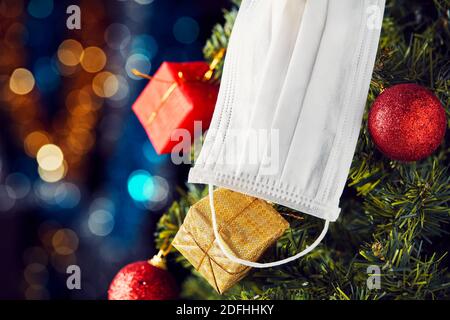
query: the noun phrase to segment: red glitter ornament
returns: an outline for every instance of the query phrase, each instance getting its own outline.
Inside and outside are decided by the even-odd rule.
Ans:
[[[425,158],[432,154],[439,146],[444,138],[447,125],[447,121],[445,111],[438,98],[429,90],[417,84],[400,84],[385,90],[375,101],[369,113],[368,126],[370,134],[377,148],[390,159],[408,162],[420,160]]]
[[[173,300],[178,298],[179,290],[176,282],[172,275],[166,270],[165,261],[158,255],[149,261],[141,261],[130,264],[121,269],[111,283],[108,292],[108,300]]]

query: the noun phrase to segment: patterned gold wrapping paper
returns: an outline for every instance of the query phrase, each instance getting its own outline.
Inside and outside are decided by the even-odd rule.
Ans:
[[[262,200],[226,189],[220,188],[215,191],[214,196],[218,227],[219,233],[229,251],[239,258],[253,261],[257,261],[261,256],[285,231],[289,226],[288,222],[269,204]],[[205,197],[190,208],[184,222],[173,241],[173,245],[206,279],[220,294],[227,290],[240,280],[249,272],[250,268],[230,261],[222,252],[216,241],[212,227],[210,206],[208,197]]]

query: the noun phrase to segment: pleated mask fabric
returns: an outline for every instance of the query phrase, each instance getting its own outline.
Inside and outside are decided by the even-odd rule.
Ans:
[[[189,182],[215,185],[280,204],[305,213],[333,222],[340,216],[339,201],[342,194],[355,150],[361,124],[378,45],[385,0],[244,0],[238,14],[227,51],[219,96],[211,125],[199,156],[189,175]]]

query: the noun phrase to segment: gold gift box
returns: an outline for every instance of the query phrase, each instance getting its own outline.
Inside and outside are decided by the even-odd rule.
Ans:
[[[262,200],[226,189],[220,188],[214,191],[214,202],[217,216],[218,230],[225,245],[229,251],[239,258],[256,262],[262,255],[285,231],[289,226],[288,222],[269,204]],[[222,252],[215,238],[212,226],[209,198],[205,197],[191,207],[173,242],[173,246],[195,267],[216,290],[221,294],[227,290],[240,280],[249,272],[250,268],[230,261]]]

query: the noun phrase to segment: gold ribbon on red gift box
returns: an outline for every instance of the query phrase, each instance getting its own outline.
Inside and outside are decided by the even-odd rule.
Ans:
[[[168,81],[163,79],[159,79],[149,75],[144,74],[136,69],[132,69],[132,73],[136,76],[146,79],[156,81],[169,83],[171,84],[167,90],[162,96],[159,104],[156,109],[152,112],[147,120],[147,124],[151,124],[155,119],[161,109],[169,98],[179,85],[178,81]],[[200,81],[204,82],[211,81],[213,75],[218,65],[223,58],[227,49],[221,48],[215,55],[212,61],[209,66],[209,70],[205,72],[205,73],[201,79],[189,80],[185,78],[183,72],[178,72],[177,76],[179,80],[187,82],[192,81]]]

